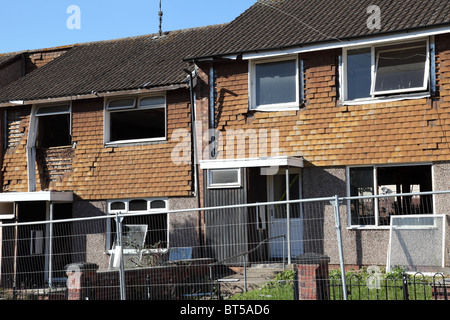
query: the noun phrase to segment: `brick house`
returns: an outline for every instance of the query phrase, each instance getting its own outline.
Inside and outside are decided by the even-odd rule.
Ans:
[[[197,89],[197,114],[202,115],[202,127],[208,129],[211,152],[199,162],[204,189],[202,205],[209,206],[282,200],[286,190],[285,175],[289,171],[291,199],[382,194],[384,190],[400,193],[446,190],[450,187],[450,148],[448,141],[450,122],[448,95],[450,45],[450,4],[446,1],[381,1],[375,9],[370,1],[344,1],[336,5],[324,0],[309,1],[287,0],[278,1],[260,0],[236,19],[223,27],[221,41],[184,59],[196,63],[200,80]],[[371,200],[351,200],[341,206],[345,263],[352,265],[385,265],[388,245],[389,216],[385,212],[414,202],[414,213],[447,213],[448,202],[436,197],[419,196],[396,201],[389,209],[380,202]],[[331,206],[325,206],[320,213],[326,219],[317,237],[326,241],[319,247],[310,247],[305,243],[293,249],[292,255],[312,252],[329,254],[333,265],[339,262],[334,235],[334,219]],[[244,229],[249,245],[221,255],[226,256],[251,248],[251,244],[271,236],[270,231],[264,228],[263,233]],[[208,226],[234,224],[228,214],[210,221]],[[276,214],[264,212],[265,217],[249,217],[249,222],[261,219],[269,224]],[[291,234],[309,232],[293,222]],[[264,173],[264,168],[279,167],[277,175]],[[281,252],[267,252],[269,258],[281,257]],[[230,131],[238,134],[234,140],[225,139]],[[261,139],[270,147],[259,150]],[[231,239],[221,238],[214,241],[226,243]],[[300,214],[294,212],[292,217],[296,220]]]
[[[182,208],[186,209],[198,207],[193,165],[188,161],[180,162],[172,158],[172,150],[178,142],[172,139],[174,130],[181,130],[190,149],[191,122],[191,76],[194,66],[183,61],[181,57],[191,54],[194,45],[200,45],[219,30],[220,26],[168,32],[161,36],[151,35],[107,41],[79,44],[66,47],[6,54],[0,56],[0,100],[2,125],[1,186],[0,201],[2,222],[25,222],[107,215],[117,212],[147,212],[146,220],[138,223],[148,225],[147,240],[150,245],[161,241],[163,247],[196,244],[195,232],[188,232],[178,235],[171,231],[181,224],[189,231],[188,225],[197,223],[197,214],[169,215],[163,211]],[[93,243],[85,245],[93,253],[111,250],[112,240],[102,235],[115,226],[98,227],[91,239]],[[101,268],[108,268],[109,255],[100,255],[96,257],[79,257],[80,261],[96,262]],[[54,258],[54,270],[64,270],[64,265],[72,261]],[[29,271],[25,263],[18,265],[17,273]],[[28,255],[29,247],[17,255]],[[44,261],[33,264],[45,266]],[[3,272],[9,268],[3,264]]]

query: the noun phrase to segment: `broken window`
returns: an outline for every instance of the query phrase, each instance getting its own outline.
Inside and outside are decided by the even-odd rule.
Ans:
[[[129,200],[121,200],[111,201],[109,204],[109,213],[112,214],[120,213],[125,215],[122,224],[125,225],[147,225],[147,230],[144,245],[147,248],[162,248],[167,246],[167,213],[164,212],[167,206],[167,201],[160,199],[131,199]],[[116,224],[114,219],[108,219],[110,222],[110,226],[111,234],[109,247],[111,249],[116,237]],[[139,212],[139,215],[132,215],[133,212]],[[142,214],[146,212],[149,214]]]
[[[409,166],[397,166],[359,167],[349,168],[349,186],[350,196],[360,197],[361,196],[384,195],[387,197],[371,198],[350,199],[350,213],[351,217],[350,221],[352,225],[374,225],[381,226],[390,224],[390,217],[394,215],[421,214],[428,214],[433,212],[432,196],[418,194],[422,192],[432,191],[431,165],[413,165]]]
[[[344,94],[346,100],[351,100],[410,93],[425,92],[428,90],[429,75],[430,73],[428,48],[430,47],[428,40],[422,40],[413,42],[384,46],[374,46],[345,50],[345,75],[344,86],[345,90]]]
[[[427,50],[426,41],[408,44],[407,45],[376,48],[375,53],[376,57],[375,74],[373,94],[387,94],[391,93],[415,91],[425,90],[427,87],[426,66],[427,68]]]
[[[37,124],[37,132],[35,145],[39,148],[47,148],[71,145],[71,132],[70,105],[59,105],[57,106],[50,106],[40,107],[35,113]]]
[[[108,142],[165,139],[166,137],[166,114],[165,97],[148,97],[137,99],[132,99],[128,98],[109,101],[107,105],[108,117],[108,135],[107,140]]]

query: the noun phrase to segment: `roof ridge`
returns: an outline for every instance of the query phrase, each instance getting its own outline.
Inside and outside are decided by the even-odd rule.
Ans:
[[[75,44],[68,44],[70,45],[65,45],[50,47],[34,49],[28,49],[15,51],[7,52],[0,53],[0,57],[7,56],[13,56],[26,53],[34,53],[52,51],[64,50],[69,49],[75,46]]]
[[[0,53],[0,57],[7,56],[13,56],[25,53],[34,53],[52,51],[63,50],[73,48],[73,47],[89,45],[104,43],[112,43],[122,41],[132,40],[136,39],[155,38],[163,37],[168,35],[173,34],[185,32],[190,32],[200,30],[205,30],[215,28],[220,28],[230,23],[215,24],[209,25],[189,28],[164,31],[161,36],[157,33],[144,34],[140,35],[124,37],[101,40],[88,41],[86,42],[81,42],[59,46],[49,47],[34,49],[30,49],[8,52]]]
[[[204,26],[196,27],[181,29],[171,30],[162,32],[161,36],[157,33],[144,34],[140,35],[132,36],[117,38],[102,40],[77,43],[72,46],[79,46],[95,44],[102,43],[112,43],[122,41],[133,40],[143,38],[141,39],[150,38],[155,39],[160,38],[172,34],[202,30],[222,27],[228,24],[227,22],[222,24],[216,24]]]

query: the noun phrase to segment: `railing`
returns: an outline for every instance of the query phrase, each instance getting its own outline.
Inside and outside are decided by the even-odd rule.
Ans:
[[[264,244],[272,240],[283,238],[283,250],[282,267],[282,271],[285,271],[286,262],[285,251],[285,247],[286,235],[274,236],[276,237],[267,238],[262,241],[255,247],[249,250],[240,253],[212,263],[209,265],[210,271],[210,280],[215,281],[220,280],[214,275],[213,271],[213,267],[216,266],[221,265],[228,261],[233,260],[237,258],[242,257],[242,262],[244,281],[244,289],[246,293],[248,291],[247,282],[247,263],[249,254],[255,252]],[[224,278],[220,281],[226,281]]]
[[[450,287],[450,283],[446,283],[444,273],[437,273],[427,276],[422,273],[418,272],[411,274],[404,273],[373,276],[375,275],[364,276],[357,274],[353,274],[347,275],[347,294],[349,300],[448,300],[448,291]],[[330,275],[329,290],[329,300],[343,300],[342,289],[342,277],[338,274]]]

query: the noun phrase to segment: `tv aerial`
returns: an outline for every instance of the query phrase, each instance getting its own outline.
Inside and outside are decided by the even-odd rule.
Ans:
[[[159,19],[159,36],[163,35],[162,34],[162,19],[163,13],[161,7],[161,0],[159,0],[159,13],[158,11]]]

